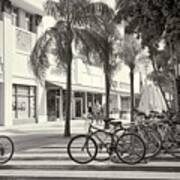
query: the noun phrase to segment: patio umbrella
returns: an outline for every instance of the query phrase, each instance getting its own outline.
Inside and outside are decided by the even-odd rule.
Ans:
[[[162,111],[166,111],[167,109],[165,102],[161,93],[159,89],[159,88],[152,84],[150,84],[146,86],[143,90],[140,101],[138,109],[143,112],[147,114],[147,116],[150,112],[151,111],[156,111],[161,113]]]

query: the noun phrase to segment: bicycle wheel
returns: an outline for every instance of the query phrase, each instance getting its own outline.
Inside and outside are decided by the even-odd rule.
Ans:
[[[145,129],[141,131],[143,132],[138,134],[140,135],[140,136],[143,140],[145,144],[146,149],[146,153],[145,158],[152,158],[159,154],[159,153],[161,150],[162,146],[162,142],[160,138],[159,134],[157,134],[157,132],[150,129]]]
[[[14,153],[14,144],[12,140],[10,140],[12,139],[6,136],[2,135],[0,137],[0,164],[2,164],[6,163],[10,160],[11,160],[12,157]]]
[[[91,136],[85,135],[78,135],[74,137],[69,141],[67,149],[68,154],[71,159],[72,160],[77,163],[81,164],[85,164],[91,162],[95,157],[97,153],[97,146],[95,140],[90,137]]]
[[[119,138],[116,145],[116,150],[115,148],[118,158],[123,162],[129,164],[135,164],[140,162],[145,156],[145,145],[143,141],[138,135],[131,133],[126,133],[119,137]]]
[[[176,142],[169,142],[169,144],[165,147],[165,144],[164,146],[166,150],[166,151],[174,157],[180,159],[180,143]]]
[[[91,137],[94,139],[97,145],[97,154],[94,160],[99,161],[105,161],[110,159],[110,150],[109,152],[111,141],[111,136],[103,131],[104,130],[100,131],[102,130],[97,130],[99,131],[94,132]]]

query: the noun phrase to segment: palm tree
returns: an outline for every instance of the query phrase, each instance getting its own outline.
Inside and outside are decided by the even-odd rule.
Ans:
[[[105,109],[105,118],[109,118],[110,96],[111,85],[113,74],[118,67],[118,62],[116,56],[115,44],[118,42],[119,38],[119,32],[115,22],[114,21],[115,14],[113,9],[108,6],[107,4],[101,2],[91,3],[91,11],[94,16],[92,16],[89,22],[90,22],[90,26],[85,29],[87,30],[81,30],[81,32],[79,32],[79,38],[83,41],[88,38],[88,40],[82,46],[82,50],[88,58],[87,57],[87,61],[91,62],[91,58],[96,59],[96,63],[98,63],[102,64],[104,72],[105,78],[105,92],[106,96]]]
[[[45,80],[46,72],[50,65],[48,59],[48,49],[53,46],[56,50],[53,54],[56,56],[56,60],[57,66],[65,68],[67,75],[66,100],[66,113],[65,128],[64,135],[69,137],[71,133],[70,130],[71,106],[71,94],[72,90],[71,85],[71,78],[72,74],[71,74],[73,55],[72,47],[74,39],[78,37],[79,33],[85,26],[88,22],[90,12],[88,8],[90,4],[88,0],[61,0],[57,1],[47,0],[45,4],[45,9],[48,15],[53,16],[57,22],[54,26],[46,31],[38,40],[32,52],[30,60],[31,66],[35,75],[41,80]],[[83,39],[84,43],[85,43],[87,39]]]
[[[121,47],[120,46],[119,55],[120,57],[129,68],[130,70],[130,85],[131,103],[131,122],[133,121],[133,117],[134,101],[134,72],[137,62],[138,56],[141,51],[141,48],[140,44],[137,40],[133,35],[125,35],[124,40]]]

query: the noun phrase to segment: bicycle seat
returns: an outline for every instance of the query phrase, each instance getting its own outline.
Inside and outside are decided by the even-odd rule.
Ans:
[[[165,116],[161,114],[157,114],[156,117],[157,118],[161,119],[165,118]]]
[[[112,121],[116,119],[114,118],[107,118],[102,120],[106,123],[108,123]]]
[[[159,112],[157,111],[152,110],[151,109],[150,114],[159,114]]]
[[[112,120],[114,121],[110,121],[109,123],[114,126],[122,126],[122,122],[119,120]]]
[[[143,112],[138,112],[137,115],[140,116],[145,116],[147,115]]]

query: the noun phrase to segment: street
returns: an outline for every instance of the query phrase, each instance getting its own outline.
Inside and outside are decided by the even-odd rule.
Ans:
[[[173,157],[166,155],[162,155],[150,161],[141,163],[136,165],[129,165],[121,163],[115,163],[111,161],[101,162],[96,162],[94,161],[88,164],[83,165],[77,164],[70,160],[67,153],[67,144],[70,138],[64,138],[62,134],[60,128],[53,128],[48,131],[33,131],[25,132],[18,134],[17,132],[12,135],[11,136],[15,144],[15,153],[12,160],[5,165],[1,165],[0,176],[0,180],[65,180],[63,179],[70,180],[96,180],[94,179],[103,180],[134,180],[132,179],[141,180],[157,180],[180,180],[180,160],[174,159]]]

